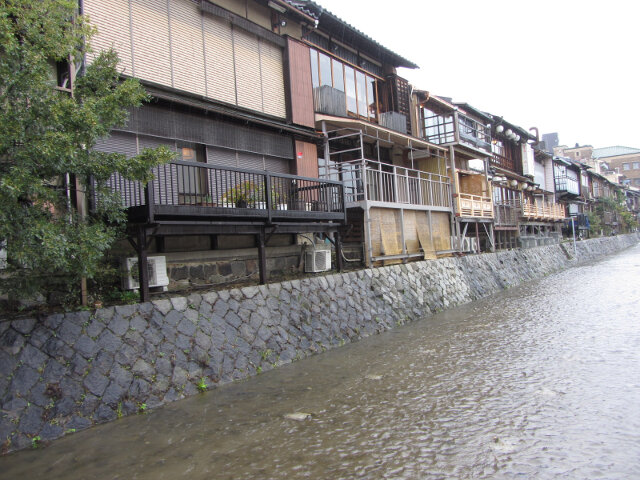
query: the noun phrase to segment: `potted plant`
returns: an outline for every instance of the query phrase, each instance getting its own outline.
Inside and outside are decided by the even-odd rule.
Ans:
[[[262,196],[261,194],[262,188],[258,185],[251,181],[247,180],[231,188],[224,193],[222,200],[226,204],[233,204],[237,208],[247,208],[249,204],[260,200]]]

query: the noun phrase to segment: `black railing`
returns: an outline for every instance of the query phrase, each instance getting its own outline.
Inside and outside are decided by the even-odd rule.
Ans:
[[[344,191],[342,182],[261,171],[211,165],[202,163],[176,161],[154,168],[154,179],[145,187],[138,182],[126,181],[118,175],[113,175],[107,183],[112,190],[120,193],[124,205],[136,216],[143,214],[149,219],[163,215],[176,216],[203,216],[248,217],[325,220],[343,220],[345,215]]]

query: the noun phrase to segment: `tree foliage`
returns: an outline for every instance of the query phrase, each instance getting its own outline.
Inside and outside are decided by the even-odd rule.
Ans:
[[[119,235],[125,218],[120,199],[106,188],[105,182],[115,172],[127,179],[145,182],[151,178],[151,168],[170,160],[173,154],[167,148],[146,151],[134,158],[94,151],[93,147],[98,140],[107,136],[112,128],[126,124],[128,109],[141,105],[148,97],[139,82],[133,79],[123,80],[118,70],[118,57],[115,51],[103,52],[90,63],[74,84],[73,95],[56,90],[55,64],[59,61],[81,66],[94,29],[76,11],[77,2],[64,0],[0,0],[0,237],[7,249],[8,268],[0,272],[0,291],[18,298],[44,291],[60,278],[77,289],[81,277],[95,277],[103,256]],[[74,186],[76,178],[86,194],[94,179],[100,200],[96,211],[86,217],[81,215],[70,205],[68,185]]]

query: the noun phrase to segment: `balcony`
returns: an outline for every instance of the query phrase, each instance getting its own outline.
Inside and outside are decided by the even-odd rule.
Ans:
[[[456,198],[457,216],[483,218],[493,218],[494,214],[492,201],[490,197],[487,197],[463,193],[459,193]]]
[[[428,209],[451,211],[451,190],[450,181],[448,177],[422,171],[400,167],[364,159],[350,161],[342,162],[336,166],[331,174],[332,180],[341,179],[344,183],[346,203],[347,207],[359,206],[362,202],[374,202],[388,207],[395,208],[405,206],[424,207]]]
[[[231,223],[243,221],[270,224],[281,222],[341,222],[345,221],[344,190],[341,182],[254,170],[217,166],[201,163],[177,161],[154,168],[154,179],[145,187],[140,183],[126,180],[115,174],[106,184],[114,192],[119,193],[131,222],[157,222],[190,223],[216,220]]]
[[[555,176],[555,188],[557,193],[564,193],[579,196],[580,192],[579,184],[577,178],[573,178],[566,175]]]
[[[521,216],[527,220],[531,220],[535,219],[540,220],[550,220],[554,221],[563,220],[565,217],[565,211],[564,206],[557,204],[547,204],[549,203],[539,204],[525,201],[522,204]]]
[[[441,145],[458,142],[472,146],[472,147],[489,151],[491,147],[491,140],[490,129],[481,123],[459,112],[457,116],[453,114],[435,115],[424,117],[421,127],[421,133],[423,138],[429,142]]]

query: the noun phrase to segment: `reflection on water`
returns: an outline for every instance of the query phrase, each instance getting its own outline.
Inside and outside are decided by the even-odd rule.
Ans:
[[[90,479],[95,478],[131,479],[348,478],[639,478],[640,470],[640,246],[599,263],[573,269],[360,342],[142,415],[128,418],[64,438],[42,451],[25,451],[0,460],[0,478]],[[295,420],[285,415],[296,412],[311,413],[309,420]]]

